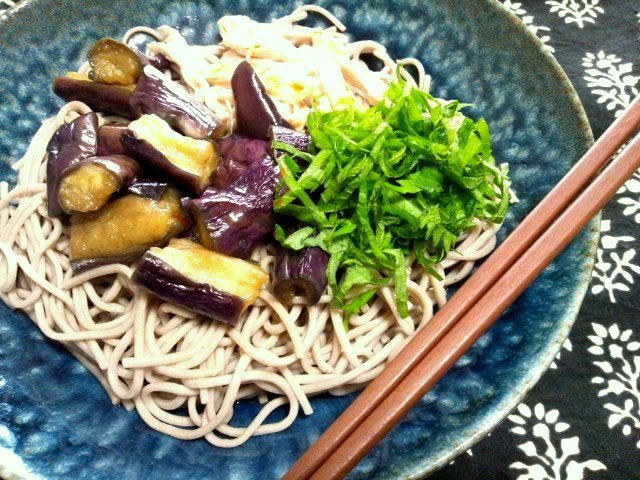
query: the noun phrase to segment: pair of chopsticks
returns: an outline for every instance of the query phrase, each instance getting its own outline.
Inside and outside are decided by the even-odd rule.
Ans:
[[[640,134],[633,136],[640,126],[640,97],[638,97],[585,154],[581,159],[462,286],[450,300],[358,397],[297,462],[282,480],[322,480],[343,478],[408,412],[445,374],[472,345],[526,289],[541,272],[558,256],[589,221],[640,166]],[[610,158],[628,141],[627,146],[609,163]]]

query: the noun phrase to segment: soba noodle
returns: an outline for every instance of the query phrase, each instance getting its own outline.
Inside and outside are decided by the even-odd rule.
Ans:
[[[317,305],[306,306],[297,298],[291,306],[280,303],[267,287],[234,328],[202,317],[146,294],[131,283],[132,267],[120,264],[103,266],[73,277],[68,256],[68,229],[60,220],[46,216],[46,144],[59,126],[90,110],[83,103],[73,102],[64,105],[57,115],[44,121],[21,160],[14,165],[18,172],[17,185],[11,190],[6,182],[0,183],[0,298],[13,308],[25,311],[47,337],[62,343],[101,383],[113,403],[135,410],[151,428],[180,439],[203,438],[218,447],[236,447],[252,436],[278,432],[292,425],[301,409],[307,416],[314,411],[308,397],[323,393],[341,395],[364,388],[446,301],[446,287],[465,278],[478,260],[494,249],[498,226],[481,221],[460,237],[456,251],[435,267],[443,281],[425,273],[411,257],[407,259],[410,317],[401,319],[396,310],[393,288],[383,287],[363,310],[349,319],[349,330],[344,329],[342,311],[330,307],[331,293],[327,290]],[[253,420],[243,427],[231,426],[236,400],[255,398],[263,405]],[[356,59],[361,53],[374,52],[393,70],[396,65],[376,42],[356,42],[349,45]],[[251,257],[269,272],[274,260],[272,245],[256,249]],[[269,422],[270,413],[282,406],[289,411],[283,419]],[[304,7],[280,21],[292,23],[306,16]],[[309,33],[307,27],[293,27],[299,45]],[[417,66],[423,88],[428,82],[421,65],[412,59],[403,61]],[[219,101],[228,108],[227,118],[233,118],[233,107],[228,98]],[[305,107],[293,104],[286,107],[291,114]],[[127,34],[143,31],[158,36],[157,30],[142,28]]]

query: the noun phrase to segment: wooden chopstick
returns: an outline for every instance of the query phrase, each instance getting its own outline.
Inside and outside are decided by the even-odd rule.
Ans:
[[[640,133],[628,145],[509,269],[471,308],[447,334],[418,364],[387,397],[334,452],[310,478],[319,480],[341,478],[358,463],[371,448],[376,445],[443,376],[472,345],[526,289],[541,272],[558,256],[589,221],[608,201],[622,185],[640,166]]]
[[[377,379],[372,382],[299,460],[282,479],[287,480],[307,480],[337,448],[344,444],[350,434],[367,419],[398,385],[436,345],[445,335],[524,253],[545,230],[578,195],[619,148],[633,133],[640,123],[640,96],[609,128],[582,158],[521,223],[513,232],[460,288],[456,294],[389,364]]]

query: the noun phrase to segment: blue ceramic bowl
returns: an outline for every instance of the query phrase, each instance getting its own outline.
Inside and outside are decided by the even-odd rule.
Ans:
[[[202,441],[182,442],[150,430],[134,413],[112,406],[98,382],[60,346],[45,339],[26,316],[0,304],[0,468],[21,468],[41,479],[242,479],[279,477],[354,398],[314,398],[315,415],[299,418],[287,432],[254,438],[234,450],[217,449]],[[374,39],[387,45],[394,57],[415,56],[422,60],[433,77],[434,94],[475,104],[469,113],[486,118],[492,128],[496,158],[511,164],[513,187],[522,201],[512,208],[502,235],[511,230],[585,151],[592,140],[587,120],[575,92],[561,68],[523,24],[493,0],[377,1],[357,2],[323,0],[318,3],[329,8],[343,20],[355,39]],[[570,330],[583,297],[592,268],[598,232],[595,220],[418,406],[350,475],[355,479],[419,477],[445,464],[488,432],[515,406],[542,375]],[[264,20],[289,12],[294,2],[248,1],[91,0],[28,1],[0,24],[0,160],[0,179],[14,179],[8,164],[20,157],[41,120],[54,113],[61,102],[50,93],[51,78],[80,64],[89,46],[101,36],[119,36],[132,25],[175,25],[194,43],[209,43],[216,38],[216,18],[229,13],[245,14]],[[257,408],[253,403],[238,405],[239,423],[249,418]]]

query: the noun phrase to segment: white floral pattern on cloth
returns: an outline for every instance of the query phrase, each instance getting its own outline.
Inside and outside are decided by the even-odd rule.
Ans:
[[[637,171],[621,188],[617,193],[618,193],[617,203],[624,205],[623,215],[628,216],[633,216],[634,222],[640,224],[640,171]]]
[[[622,59],[614,54],[607,54],[600,50],[597,54],[587,53],[583,58],[583,67],[585,67],[585,74],[584,78],[587,82],[587,86],[591,89],[592,93],[598,97],[597,103],[606,103],[606,109],[615,112],[615,116],[619,116],[639,92],[637,87],[640,77],[632,74],[633,66],[630,62],[622,63]]]
[[[524,437],[527,441],[517,446],[528,458],[524,461],[517,461],[511,464],[510,468],[519,472],[517,480],[581,480],[585,478],[585,471],[606,470],[606,466],[597,459],[584,459],[580,450],[580,439],[576,436],[569,436],[570,424],[560,421],[559,411],[555,409],[547,410],[543,404],[539,403],[532,409],[523,402],[517,407],[517,413],[511,414],[508,418],[515,426],[510,430],[513,434]]]
[[[616,322],[608,328],[598,323],[591,323],[595,334],[588,337],[593,345],[587,351],[599,359],[592,362],[602,371],[602,376],[597,376],[592,379],[592,383],[600,386],[599,397],[606,397],[612,401],[603,405],[605,409],[609,411],[608,426],[611,430],[619,426],[624,436],[633,435],[636,442],[636,447],[640,450],[640,342],[635,338],[632,329],[621,330]],[[611,395],[616,396],[612,400]]]
[[[573,345],[570,339],[568,337],[563,343],[561,348],[554,359],[549,368],[552,369],[557,369],[558,367],[557,361],[558,362],[562,359],[563,350],[570,352],[574,351],[573,350]]]
[[[577,25],[579,28],[583,28],[587,23],[594,23],[599,14],[604,14],[604,8],[599,6],[600,0],[549,0],[544,2],[551,7],[550,11],[557,14],[560,18],[564,18],[565,23]]]
[[[615,292],[630,292],[630,286],[635,283],[635,276],[640,275],[640,266],[636,256],[636,251],[632,246],[638,242],[635,236],[606,234],[612,230],[610,220],[602,220],[602,236],[592,280],[591,292],[596,295],[606,291],[612,304],[616,302]],[[624,63],[618,56],[600,51],[596,54],[588,53],[583,57],[584,77],[592,93],[597,96],[597,103],[606,104],[606,109],[618,116],[629,106],[633,98],[639,94],[638,85],[640,77],[633,74],[634,65],[629,62]],[[622,216],[634,216],[636,223],[640,223],[640,173],[636,173],[618,192],[616,202],[624,206]]]
[[[602,236],[600,240],[600,246],[597,253],[597,261],[594,268],[591,289],[592,294],[597,295],[603,292],[607,292],[610,302],[616,303],[615,291],[629,292],[631,285],[635,282],[634,275],[640,275],[640,265],[636,259],[636,250],[631,246],[637,243],[635,237],[628,235],[615,236],[608,234],[611,230],[611,220],[603,220],[601,224]]]
[[[604,425],[605,420],[614,438],[632,438],[636,448],[640,449],[640,330],[621,329],[618,322],[608,326],[592,323],[594,335],[575,337],[573,342],[567,338],[551,367],[569,375],[571,361],[558,361],[569,352],[579,356],[587,341],[589,355],[593,357],[593,366],[589,374],[598,391],[584,389],[581,393],[600,397],[606,416],[597,420]],[[569,415],[562,399],[567,392],[559,391],[553,407],[560,407],[564,413],[538,402],[532,409],[523,402],[508,419],[512,427],[506,435],[518,440],[518,448],[527,458],[499,465],[506,477],[521,480],[579,480],[600,474],[600,478],[609,478],[606,465],[581,451],[581,439],[572,433],[571,426],[559,418]],[[623,296],[628,297],[640,282],[640,256],[637,252],[639,230],[624,229],[613,218],[603,220],[601,241],[591,287],[591,294],[613,304]],[[585,70],[583,78],[572,78],[575,84],[585,83],[602,108],[594,111],[602,115],[619,116],[638,92],[640,79],[627,53],[621,50],[615,54],[599,50],[599,44],[591,42],[590,52],[585,52],[581,62]],[[528,29],[538,37],[549,52],[556,52],[551,43],[551,28],[538,24],[555,25],[564,23],[569,30],[584,35],[585,44],[589,44],[586,36],[612,15],[610,4],[599,0],[545,0],[548,13],[535,8],[540,0],[503,0],[503,4],[521,19]],[[619,208],[615,211],[640,225],[640,172],[620,189],[612,204]],[[640,24],[640,12],[631,0],[617,0],[629,5],[629,17]],[[0,0],[0,17],[19,1]],[[459,463],[471,457],[477,462],[483,462],[470,448]],[[527,9],[536,10],[536,17],[528,13]],[[501,445],[494,441],[491,445]]]
[[[538,37],[543,44],[545,49],[554,54],[555,50],[548,42],[550,41],[550,37],[546,32],[550,32],[550,28],[543,26],[538,26],[534,24],[535,19],[532,15],[528,15],[526,10],[523,7],[521,2],[514,2],[510,0],[504,0],[502,4],[518,16],[531,32]]]

